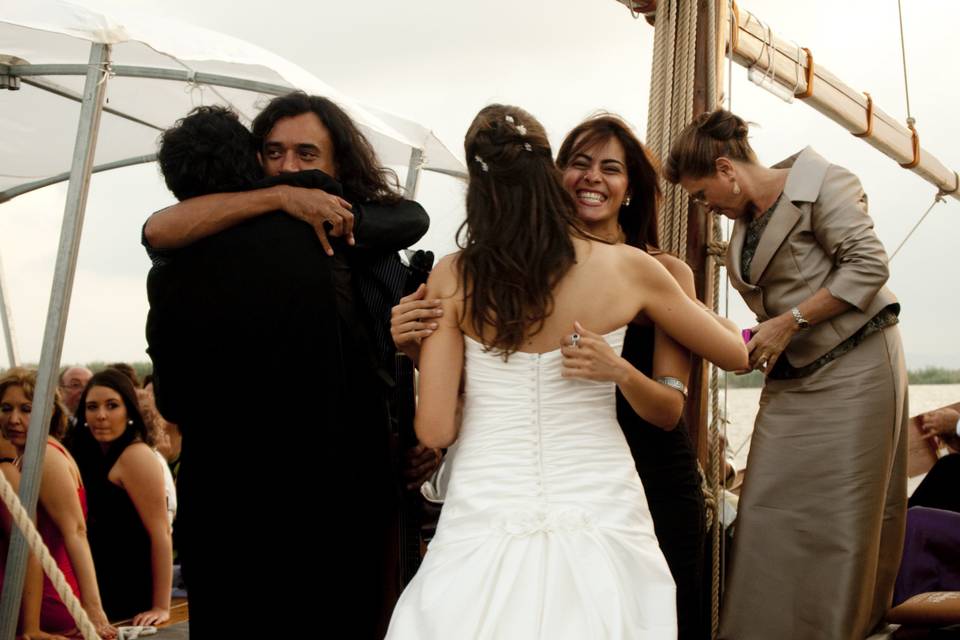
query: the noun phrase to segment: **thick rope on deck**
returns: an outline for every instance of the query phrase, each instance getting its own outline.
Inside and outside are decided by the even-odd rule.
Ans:
[[[0,497],[12,517],[14,523],[22,532],[32,553],[39,557],[44,573],[48,576],[56,591],[72,616],[85,640],[101,640],[81,604],[67,583],[62,572],[49,552],[29,515],[22,505],[12,486],[3,474],[0,474]]]

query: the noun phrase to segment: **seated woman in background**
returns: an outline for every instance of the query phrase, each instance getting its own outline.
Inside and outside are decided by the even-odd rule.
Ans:
[[[36,522],[41,536],[73,592],[80,601],[101,637],[116,638],[116,631],[109,623],[101,601],[85,524],[86,503],[84,486],[76,462],[58,441],[66,425],[66,415],[57,393],[47,439],[47,450],[44,456]],[[37,373],[26,369],[13,368],[0,377],[0,427],[5,437],[16,449],[16,460],[2,464],[4,474],[14,484],[18,483],[23,453],[26,445]],[[76,627],[73,619],[48,578],[44,577],[40,588],[40,574],[30,573],[26,583],[21,630],[32,638],[47,637],[39,629],[59,633],[69,633]],[[39,565],[35,563],[30,572],[39,571]],[[6,509],[0,509],[7,519]],[[4,578],[0,572],[0,585]]]
[[[87,488],[89,503],[89,536],[106,612],[113,619],[133,618],[133,625],[153,625],[169,619],[172,566],[171,532],[167,514],[162,464],[152,449],[152,439],[139,410],[136,392],[130,380],[119,371],[108,369],[94,375],[80,399],[79,407],[83,420],[78,426],[71,442],[71,450],[75,456]]]

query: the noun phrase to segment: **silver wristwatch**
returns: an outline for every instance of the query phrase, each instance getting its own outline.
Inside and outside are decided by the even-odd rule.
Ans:
[[[802,330],[806,329],[810,326],[808,321],[804,318],[800,311],[796,306],[791,309],[791,313],[799,329]]]

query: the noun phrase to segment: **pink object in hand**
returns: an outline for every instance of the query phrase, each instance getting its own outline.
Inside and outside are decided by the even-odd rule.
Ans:
[[[753,333],[752,329],[743,329],[741,332],[742,337],[745,344],[750,342],[751,338],[752,340]]]

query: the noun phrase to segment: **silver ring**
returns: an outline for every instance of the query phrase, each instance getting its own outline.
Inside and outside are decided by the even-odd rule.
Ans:
[[[571,346],[575,347],[579,347],[579,343],[581,339],[581,335],[577,333],[573,333],[571,336]]]
[[[760,361],[759,365],[761,369],[766,369],[768,364],[768,361],[765,359]]]

